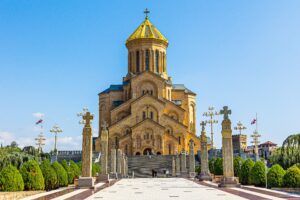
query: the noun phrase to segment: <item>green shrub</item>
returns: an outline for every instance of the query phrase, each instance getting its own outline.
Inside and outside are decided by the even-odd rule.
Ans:
[[[80,175],[82,172],[82,162],[81,161],[77,163],[77,165],[80,171]]]
[[[24,163],[20,170],[20,172],[24,181],[24,184],[25,190],[44,190],[45,187],[43,175],[41,170],[36,160],[31,160],[25,163]]]
[[[68,176],[66,171],[62,165],[56,161],[56,162],[53,163],[52,166],[54,169],[57,175],[58,180],[58,184],[60,187],[67,186],[68,184]]]
[[[73,170],[74,169],[70,167],[68,162],[65,160],[63,160],[61,164],[62,164],[62,165],[66,171],[68,176],[68,182],[69,184],[73,184],[74,182],[74,178],[75,174]]]
[[[0,173],[0,191],[10,191],[8,192],[15,191],[23,191],[24,189],[24,184],[23,179],[17,168],[11,165],[9,165],[3,169]]]
[[[217,158],[214,163],[214,169],[215,175],[223,175],[223,159],[221,158]]]
[[[262,161],[257,161],[253,167],[250,171],[250,182],[256,186],[265,186],[266,184],[266,167],[264,162]]]
[[[254,162],[250,159],[248,159],[244,161],[241,167],[240,180],[240,181],[243,185],[247,185],[250,184],[250,172],[254,165]]]
[[[243,161],[243,159],[241,157],[237,156],[234,158],[234,176],[236,177],[240,177],[241,168]]]
[[[96,176],[96,173],[100,173],[101,171],[101,166],[98,164],[97,163],[93,163],[92,166],[92,176]]]
[[[50,161],[49,160],[45,160],[41,163],[40,168],[43,174],[44,179],[45,187],[46,190],[50,190],[54,189],[58,187],[58,182],[57,175],[55,171],[51,165]]]
[[[277,187],[281,187],[283,182],[283,178],[285,174],[285,170],[278,164],[274,164],[270,169],[267,174],[267,184],[268,188]]]
[[[300,187],[300,169],[295,165],[291,167],[286,171],[286,173],[283,178],[283,185],[286,187],[291,187],[293,188]]]
[[[70,167],[73,169],[74,173],[74,178],[79,178],[79,177],[81,174],[81,172],[78,166],[74,161],[70,160],[69,163],[70,161]]]
[[[296,163],[295,166],[297,166],[300,170],[300,163]]]
[[[209,160],[209,167],[210,173],[215,174],[214,166],[214,162],[217,160],[215,158],[211,158],[213,159]]]

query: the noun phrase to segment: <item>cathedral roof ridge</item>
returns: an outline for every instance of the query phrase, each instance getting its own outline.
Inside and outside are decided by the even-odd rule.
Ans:
[[[197,94],[195,93],[189,89],[183,84],[173,84],[172,87],[172,89],[177,90],[183,90],[187,93],[189,93],[195,95]]]
[[[129,37],[126,41],[126,44],[131,41],[137,39],[154,39],[163,41],[167,43],[168,45],[168,41],[162,33],[152,24],[148,18],[147,16],[145,19],[139,26]]]
[[[109,93],[111,91],[122,91],[123,89],[123,84],[111,84],[110,87],[99,93],[100,94]]]

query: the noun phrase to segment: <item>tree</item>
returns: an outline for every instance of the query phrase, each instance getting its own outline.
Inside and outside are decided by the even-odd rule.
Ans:
[[[237,156],[235,157],[234,158],[234,176],[236,177],[240,177],[241,168],[243,161],[243,159],[241,157]]]
[[[283,178],[283,185],[286,187],[291,187],[293,188],[300,187],[300,169],[295,165],[291,167],[286,171],[286,173]]]
[[[300,147],[299,149],[300,143],[300,132],[299,134],[291,135],[286,138],[283,143],[282,146],[272,153],[272,155],[269,159],[270,162],[274,164],[279,164],[285,169],[286,169],[293,165],[297,163],[300,163]]]
[[[215,162],[214,163],[214,169],[215,175],[223,175],[223,159],[221,158],[217,158]]]
[[[44,190],[45,187],[43,175],[41,170],[38,164],[35,160],[31,160],[25,163],[24,163],[20,170],[20,172],[24,181],[24,186],[26,190]]]
[[[63,160],[61,164],[62,164],[62,165],[66,171],[68,176],[68,183],[71,184],[74,182],[74,178],[75,174],[73,170],[74,169],[70,167],[68,162],[65,160]]]
[[[50,190],[55,189],[58,187],[58,180],[57,175],[55,171],[51,165],[50,161],[49,160],[45,160],[41,163],[40,167],[43,174],[45,187],[46,190]]]
[[[268,188],[277,187],[281,187],[283,182],[283,178],[286,172],[285,171],[279,164],[276,164],[272,166],[268,172],[267,177],[267,184]]]
[[[10,191],[8,192],[17,191],[23,191],[24,189],[24,184],[23,179],[17,168],[11,165],[9,165],[3,169],[0,173],[0,191]]]
[[[70,167],[73,169],[74,173],[74,178],[79,178],[79,177],[81,173],[81,172],[77,164],[72,160],[68,161],[70,162]]]
[[[248,159],[244,161],[241,167],[240,180],[240,181],[243,185],[247,185],[250,184],[250,177],[249,179],[250,172],[254,165],[254,162],[250,159]]]
[[[18,146],[17,142],[16,141],[12,141],[10,147],[15,148],[19,147]]]
[[[266,184],[266,167],[264,162],[262,161],[257,161],[253,167],[250,171],[250,182],[256,186],[265,186]]]
[[[52,167],[53,167],[57,175],[58,181],[59,186],[61,187],[68,186],[68,176],[66,171],[62,165],[56,161],[57,162],[52,163]]]

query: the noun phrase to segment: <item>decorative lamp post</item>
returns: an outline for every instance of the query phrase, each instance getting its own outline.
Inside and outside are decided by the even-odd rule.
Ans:
[[[215,107],[211,106],[208,108],[208,112],[204,112],[203,115],[203,116],[208,117],[211,119],[204,121],[209,124],[210,124],[211,130],[211,149],[214,149],[214,139],[213,124],[217,124],[218,122],[218,120],[214,120],[214,118],[213,120],[214,116],[220,115],[220,113],[215,111],[214,112],[214,108]]]
[[[57,150],[57,134],[63,132],[63,131],[57,124],[53,126],[53,128],[49,131],[52,133],[54,133],[55,137],[54,149],[54,153],[56,156],[58,151]]]
[[[240,121],[238,122],[236,127],[234,127],[234,130],[238,130],[240,135],[242,135],[242,130],[248,129],[243,125]]]

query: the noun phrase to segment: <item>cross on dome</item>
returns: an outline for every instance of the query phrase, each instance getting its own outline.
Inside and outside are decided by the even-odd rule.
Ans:
[[[144,12],[144,13],[146,16],[146,18],[148,18],[148,14],[151,12],[146,8]]]

